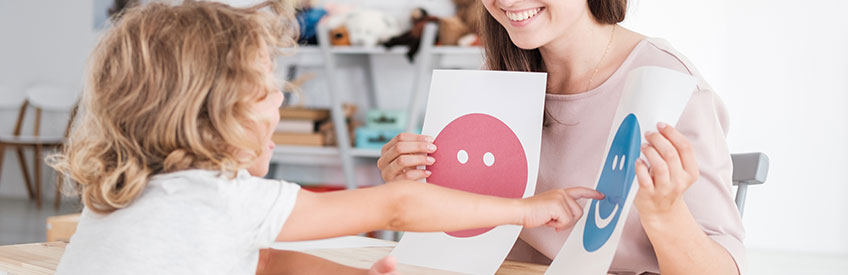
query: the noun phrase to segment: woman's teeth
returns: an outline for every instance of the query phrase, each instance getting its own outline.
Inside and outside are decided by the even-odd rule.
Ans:
[[[536,15],[543,8],[533,8],[535,9],[531,9],[519,11],[507,11],[505,12],[507,17],[512,21],[523,21],[528,19]]]

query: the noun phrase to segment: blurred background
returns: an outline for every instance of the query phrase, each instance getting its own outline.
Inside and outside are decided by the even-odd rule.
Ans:
[[[744,219],[751,274],[820,274],[824,272],[843,273],[848,267],[848,180],[843,173],[848,165],[848,58],[848,23],[844,19],[848,1],[830,0],[791,1],[739,0],[631,0],[624,26],[648,36],[665,38],[696,65],[730,110],[731,121],[728,141],[732,153],[763,152],[769,156],[770,164],[767,183],[749,188]],[[62,107],[71,105],[82,88],[84,65],[102,30],[110,0],[41,1],[0,1],[0,131],[0,136],[14,134],[23,101],[34,87],[49,86],[40,121],[40,136],[63,135],[69,114]],[[428,76],[420,74],[421,61],[410,63],[403,54],[369,54],[335,59],[335,74],[328,79],[319,46],[304,46],[303,53],[280,59],[279,75],[291,79],[308,74],[296,99],[305,107],[315,109],[331,109],[340,102],[361,106],[350,113],[351,120],[367,121],[373,111],[362,106],[377,106],[387,114],[421,107],[424,100],[412,100],[422,91],[427,92]],[[57,211],[53,208],[56,174],[47,166],[40,167],[43,207],[37,208],[29,196],[16,150],[7,148],[3,154],[0,170],[0,245],[44,241],[45,217],[79,211],[79,204],[74,198],[64,198]],[[305,153],[296,146],[283,148],[275,166],[275,176],[332,189],[343,188],[352,181],[360,186],[381,183],[373,151],[354,142],[353,147],[328,150],[330,143]],[[411,9],[424,6],[433,15],[448,17],[457,11],[451,0],[322,0],[315,3],[380,9],[408,28]],[[477,68],[481,62],[479,53],[460,49],[453,55],[430,59],[431,67],[454,68]],[[29,134],[34,132],[36,111],[27,108],[19,132]],[[23,155],[29,170],[34,170],[32,148],[26,148]],[[328,82],[336,83],[337,91],[329,91]],[[342,169],[348,160],[352,173]],[[235,4],[254,1],[228,1]]]

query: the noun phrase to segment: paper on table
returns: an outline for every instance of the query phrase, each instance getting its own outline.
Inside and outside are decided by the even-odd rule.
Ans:
[[[320,249],[333,249],[350,248],[373,247],[390,247],[395,245],[396,243],[389,241],[358,236],[344,236],[333,238],[307,241],[287,242],[276,242],[271,247],[272,249],[283,250],[300,251]]]
[[[583,216],[576,224],[570,235],[545,274],[607,274],[609,268],[619,242],[623,228],[639,186],[638,182],[635,178],[635,161],[640,155],[640,147],[644,140],[644,133],[648,130],[656,130],[657,122],[663,122],[675,125],[695,88],[695,80],[691,76],[665,68],[655,67],[641,67],[633,70],[628,74],[608,139],[602,168],[599,172],[596,189],[607,196],[603,201],[592,200],[585,207]]]
[[[435,164],[427,168],[433,173],[426,181],[435,184],[475,193],[516,198],[534,195],[538,168],[546,79],[546,73],[487,71],[437,70],[433,74],[424,125],[422,134],[434,136],[437,151],[431,155],[436,159]],[[497,227],[451,232],[422,233],[406,232],[392,253],[401,263],[472,274],[491,274],[495,273],[518,237],[522,227],[514,225],[506,225]]]

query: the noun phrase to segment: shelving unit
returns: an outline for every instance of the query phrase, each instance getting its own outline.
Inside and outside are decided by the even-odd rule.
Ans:
[[[277,146],[272,157],[272,174],[276,169],[276,165],[287,164],[299,164],[308,165],[341,163],[347,189],[356,189],[359,185],[356,181],[354,158],[365,158],[377,160],[382,152],[376,150],[352,148],[341,101],[342,83],[338,83],[337,70],[338,60],[345,58],[358,58],[369,55],[404,55],[407,51],[407,47],[395,47],[391,49],[380,47],[369,48],[363,47],[334,47],[329,44],[328,30],[322,25],[318,25],[318,46],[303,46],[296,49],[294,64],[305,66],[319,67],[326,76],[330,103],[330,113],[337,139],[337,147]],[[482,56],[482,50],[476,47],[434,46],[437,34],[437,26],[431,23],[426,26],[423,33],[420,48],[413,67],[413,79],[410,87],[412,92],[408,104],[409,115],[408,132],[415,131],[421,118],[422,109],[429,87],[429,81],[432,69],[437,67],[435,61],[441,58],[473,55]],[[369,108],[377,108],[374,76],[370,60],[366,58],[362,64],[366,73]],[[309,62],[307,58],[299,58],[307,55],[320,56],[320,62]]]

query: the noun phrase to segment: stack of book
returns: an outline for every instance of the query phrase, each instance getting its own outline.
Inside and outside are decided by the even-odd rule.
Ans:
[[[276,144],[283,145],[312,146],[331,146],[336,145],[336,139],[333,122],[330,118],[330,110],[319,108],[280,108],[280,121],[276,128],[275,132],[272,139]],[[353,124],[350,120],[356,110],[355,105],[345,105],[344,110],[349,126]]]

